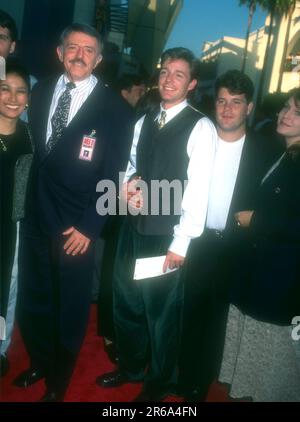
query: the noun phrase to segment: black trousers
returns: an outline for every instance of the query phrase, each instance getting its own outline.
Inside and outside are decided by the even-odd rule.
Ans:
[[[101,264],[96,263],[95,270],[99,280],[98,313],[98,334],[111,341],[115,341],[115,331],[113,317],[113,275],[120,228],[122,224],[123,218],[119,216],[110,219],[105,229],[104,237],[105,241],[104,249]]]
[[[62,247],[66,240],[63,236],[54,239],[44,235],[36,227],[26,222],[21,226],[19,265],[19,286],[17,314],[22,336],[31,361],[31,365],[46,374],[46,383],[49,388],[62,392],[67,388],[86,329],[89,314],[93,265],[93,248],[91,244],[86,254],[73,257],[66,255]]]
[[[0,228],[0,316],[6,318],[8,301],[9,296],[11,279],[11,275],[13,264],[15,251],[16,241],[16,224],[9,220],[7,221],[2,221],[3,225]]]
[[[220,232],[206,230],[201,237],[192,241],[184,269],[184,296],[183,329],[179,369],[179,383],[182,390],[188,392],[197,388],[200,394],[205,398],[210,385],[218,374],[222,358],[228,309],[228,292],[230,276],[231,261],[230,248],[226,239]]]
[[[180,271],[158,277],[141,280],[137,281],[133,280],[134,268],[136,259],[165,255],[171,242],[171,236],[149,236],[139,235],[126,219],[120,231],[114,275],[114,317],[120,368],[133,380],[142,380],[147,365],[147,372],[145,378],[145,387],[157,391],[164,391],[177,381],[177,367],[180,335],[183,287],[180,277]]]

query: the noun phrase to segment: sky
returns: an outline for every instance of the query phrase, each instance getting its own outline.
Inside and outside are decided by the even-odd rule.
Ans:
[[[234,37],[245,38],[248,16],[248,10],[246,6],[239,6],[239,0],[184,0],[184,4],[178,16],[165,48],[170,48],[178,46],[186,47],[191,49],[197,57],[200,57],[204,41],[214,41],[226,35]],[[253,22],[252,31],[264,25],[266,13],[257,8]]]

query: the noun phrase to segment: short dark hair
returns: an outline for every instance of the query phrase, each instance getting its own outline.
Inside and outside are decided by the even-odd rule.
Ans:
[[[117,82],[117,87],[119,91],[123,90],[129,90],[134,86],[138,86],[144,84],[145,84],[145,80],[139,75],[135,74],[124,74]]]
[[[161,56],[161,65],[162,65],[168,60],[179,60],[177,59],[183,60],[187,62],[190,68],[191,78],[191,80],[196,79],[198,79],[198,62],[195,57],[191,50],[188,49],[183,47],[175,47],[177,48],[172,48],[165,51],[163,53]]]
[[[287,100],[291,98],[293,98],[296,106],[299,107],[300,107],[300,88],[295,88],[291,90],[287,93]]]
[[[18,76],[23,79],[27,87],[29,93],[31,88],[30,80],[30,76],[25,66],[20,63],[17,59],[13,58],[9,58],[7,59],[6,60],[6,76],[10,74],[14,74]]]
[[[239,95],[244,94],[246,98],[248,105],[252,101],[254,93],[254,87],[253,83],[249,77],[241,71],[237,70],[230,70],[218,77],[215,83],[215,95],[217,98],[220,88],[226,88],[231,94],[235,94]]]
[[[59,40],[59,45],[61,46],[63,45],[65,40],[71,33],[76,32],[83,33],[92,37],[96,38],[97,42],[98,42],[99,50],[100,54],[102,51],[103,45],[101,36],[99,32],[93,27],[87,24],[81,23],[73,23],[64,29],[64,30],[61,34]]]
[[[0,26],[4,28],[7,28],[10,34],[10,37],[13,42],[17,41],[18,37],[18,33],[16,24],[14,20],[9,14],[4,11],[0,9]]]

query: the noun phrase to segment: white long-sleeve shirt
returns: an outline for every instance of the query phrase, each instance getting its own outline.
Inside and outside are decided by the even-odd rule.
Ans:
[[[207,212],[209,191],[214,159],[217,147],[217,135],[216,130],[212,122],[208,118],[204,117],[199,119],[191,133],[187,145],[187,152],[189,159],[188,170],[187,168],[188,181],[184,193],[181,208],[181,214],[179,224],[174,227],[174,236],[171,244],[169,250],[185,258],[191,239],[201,235],[203,231],[205,224]],[[124,183],[128,181],[132,175],[136,173],[136,151],[145,115],[136,124],[134,132],[133,141],[129,160],[124,180]],[[166,110],[166,124],[183,110],[188,104],[186,100],[181,103],[171,108]],[[159,120],[160,113],[157,117]]]

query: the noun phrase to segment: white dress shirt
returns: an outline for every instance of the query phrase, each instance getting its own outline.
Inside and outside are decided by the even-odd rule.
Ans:
[[[76,87],[70,91],[71,97],[71,102],[67,125],[67,127],[85,101],[91,93],[95,87],[98,81],[94,75],[90,75],[87,79],[75,83]],[[46,141],[48,141],[52,133],[51,119],[57,106],[59,98],[66,89],[66,85],[69,81],[66,75],[62,75],[59,79],[56,85],[53,96],[50,108],[47,127]]]
[[[218,146],[214,164],[211,186],[209,196],[207,218],[206,227],[212,229],[220,230],[220,231],[225,229],[236,180],[239,168],[241,156],[245,139],[245,134],[242,138],[234,142],[228,142],[218,138]]]
[[[205,225],[207,210],[209,189],[217,143],[217,135],[216,130],[212,122],[206,117],[200,118],[192,131],[187,144],[187,152],[189,159],[189,163],[187,171],[188,181],[184,193],[182,203],[182,209],[179,224],[174,227],[174,237],[169,250],[181,256],[185,257],[189,244],[192,239],[201,235]],[[136,150],[145,115],[136,123],[130,156],[130,160],[127,167],[124,182],[127,182],[132,175],[136,172]],[[171,108],[166,110],[166,124],[189,105],[185,99],[183,102]],[[160,118],[160,112],[156,119]],[[161,105],[161,111],[163,110]]]

